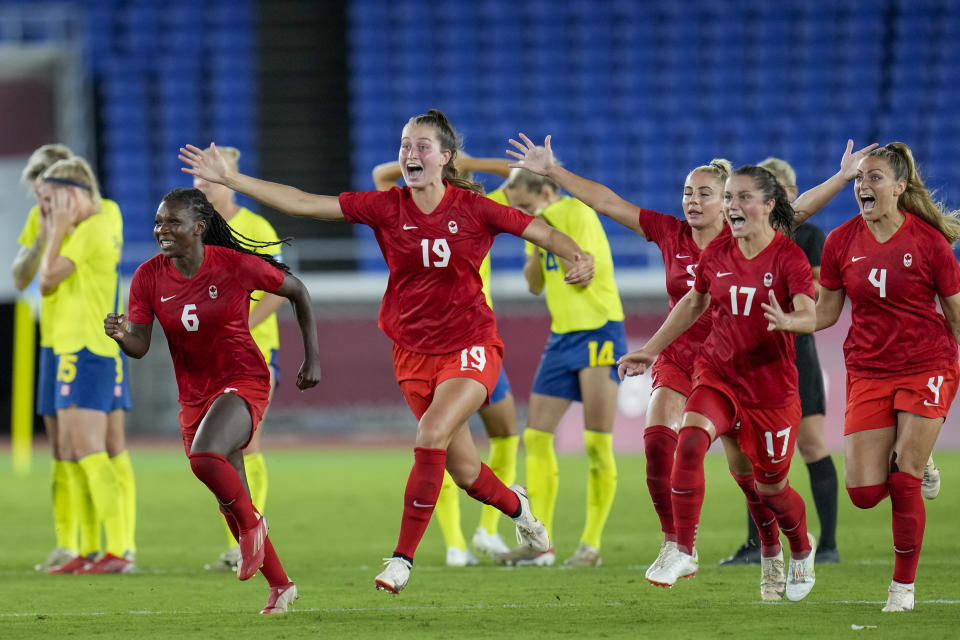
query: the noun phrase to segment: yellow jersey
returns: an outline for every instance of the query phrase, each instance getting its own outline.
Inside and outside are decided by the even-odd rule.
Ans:
[[[117,343],[103,332],[103,321],[108,312],[121,312],[123,307],[120,289],[119,267],[123,243],[122,218],[116,202],[104,199],[101,203],[101,211],[80,222],[64,239],[59,253],[74,264],[74,271],[59,284],[56,291],[56,315],[52,322],[51,346],[56,354],[73,353],[85,348],[98,356],[115,357],[120,353]]]
[[[274,228],[263,216],[259,215],[244,207],[240,207],[236,214],[228,220],[228,224],[233,230],[250,239],[259,242],[279,242],[279,238]],[[279,333],[277,315],[273,313],[256,326],[251,328],[251,334],[264,357],[267,362],[271,363],[271,350],[279,349]],[[277,244],[272,246],[263,248],[260,252],[271,256],[278,261],[282,261],[281,245]],[[250,307],[251,311],[257,305],[264,295],[262,291],[253,292]]]
[[[41,297],[40,308],[40,347],[52,347],[53,324],[56,318],[55,305],[57,297],[57,290],[51,294]],[[24,226],[18,239],[19,244],[25,247],[31,246],[36,240],[40,227],[40,210],[38,205],[34,205],[29,212]]]
[[[553,254],[528,242],[525,249],[528,256],[537,251],[544,282],[546,302],[552,318],[551,331],[555,333],[567,333],[597,329],[610,321],[624,321],[622,304],[614,278],[613,261],[608,239],[596,213],[585,204],[571,197],[565,197],[546,208],[539,215],[550,225],[574,239],[584,251],[594,256],[595,276],[587,287],[564,284],[565,271],[559,259]]]

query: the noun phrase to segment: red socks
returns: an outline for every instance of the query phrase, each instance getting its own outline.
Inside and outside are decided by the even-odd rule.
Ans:
[[[678,549],[687,555],[693,552],[705,490],[704,459],[711,442],[709,434],[701,428],[687,427],[680,430],[677,448],[677,453],[671,477],[672,491],[672,506],[674,514]]]
[[[646,462],[646,481],[653,505],[660,520],[662,530],[667,541],[676,541],[676,531],[672,504],[671,475],[674,465],[674,458],[678,443],[678,434],[664,425],[651,425],[644,430],[644,438]]]
[[[920,491],[922,479],[900,471],[890,473],[887,481],[892,507],[892,525],[895,560],[893,580],[902,584],[910,584],[914,582],[925,528],[925,509]]]
[[[852,503],[859,508],[864,509],[868,509],[875,506],[890,494],[888,478],[888,483],[857,487],[847,487],[847,491]]]
[[[476,480],[467,490],[467,494],[474,499],[493,506],[505,514],[511,517],[515,515],[519,509],[519,499],[516,494],[505,485],[492,471],[486,464],[481,463],[481,470]]]
[[[411,561],[432,515],[441,487],[447,454],[446,450],[414,447],[414,463],[405,488],[403,512],[399,537],[395,552]]]
[[[246,531],[256,526],[258,520],[256,512],[236,470],[224,457],[218,454],[208,452],[192,453],[188,456],[193,473],[207,486],[216,497],[220,504],[234,516],[241,531]]]
[[[776,516],[770,508],[764,504],[756,488],[755,477],[751,474],[740,475],[730,472],[734,479],[745,495],[749,512],[758,530],[762,557],[772,557],[778,555],[781,549],[779,537],[779,529]]]
[[[289,580],[276,553],[268,535],[264,542],[265,550],[264,561],[260,568],[260,571],[271,587],[281,587],[287,584]],[[239,528],[235,519],[232,514],[221,506],[220,510],[224,517],[231,532],[235,539],[239,540]]]
[[[775,514],[781,530],[788,537],[791,551],[791,557],[801,559],[807,557],[812,549],[808,540],[805,513],[805,506],[801,497],[788,483],[783,489],[774,493],[766,493],[758,492],[763,503]]]

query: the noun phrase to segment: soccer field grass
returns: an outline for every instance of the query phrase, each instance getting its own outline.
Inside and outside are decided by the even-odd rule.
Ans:
[[[30,477],[14,477],[7,458],[0,461],[0,638],[96,637],[107,638],[301,638],[463,638],[467,637],[690,638],[844,637],[857,632],[873,638],[956,638],[960,632],[960,565],[960,453],[938,453],[945,488],[937,500],[927,503],[927,531],[918,574],[916,612],[881,615],[893,564],[888,500],[869,512],[854,509],[841,488],[839,538],[842,564],[817,567],[817,585],[804,602],[763,603],[759,597],[759,567],[717,568],[716,563],[743,541],[746,515],[743,500],[720,455],[707,456],[707,493],[697,542],[701,564],[697,576],[668,590],[649,586],[642,574],[656,554],[662,537],[645,485],[643,456],[618,456],[619,490],[604,534],[603,565],[597,569],[502,568],[482,559],[480,567],[445,568],[445,552],[438,528],[432,522],[421,545],[408,588],[398,597],[375,591],[373,584],[380,559],[391,554],[398,532],[402,490],[413,458],[410,450],[269,450],[270,485],[267,509],[274,545],[301,594],[292,612],[284,616],[258,616],[269,591],[260,575],[241,583],[231,574],[210,574],[201,568],[225,548],[225,536],[212,496],[191,473],[181,450],[132,448],[138,490],[138,573],[124,576],[46,576],[32,571],[53,545],[49,497],[49,462],[41,453]],[[560,493],[554,526],[558,563],[576,548],[583,521],[586,463],[584,456],[560,456]],[[819,532],[804,464],[796,457],[790,479],[807,500],[811,532]],[[465,536],[469,539],[479,517],[479,506],[464,495],[461,500]],[[500,531],[512,542],[512,529],[503,518]],[[851,625],[877,627],[855,632]]]

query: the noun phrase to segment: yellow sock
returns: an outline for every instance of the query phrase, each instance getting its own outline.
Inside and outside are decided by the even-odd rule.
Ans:
[[[56,541],[57,546],[78,552],[79,515],[76,500],[74,495],[75,485],[71,476],[70,465],[76,466],[76,463],[58,460],[54,460],[52,472],[52,502]]]
[[[244,465],[248,484],[251,495],[251,499],[255,508],[262,514],[265,512],[265,506],[268,488],[268,480],[267,469],[264,457],[262,453],[257,453],[244,456]]]
[[[461,550],[466,550],[466,542],[462,532],[460,510],[460,500],[459,489],[448,472],[444,471],[443,480],[440,493],[437,499],[434,511],[434,518],[439,525],[447,548],[455,547]]]
[[[553,443],[554,434],[530,428],[526,428],[523,434],[523,438],[526,451],[526,484],[528,495],[534,515],[545,525],[549,536],[553,539],[553,518],[558,489],[558,465]]]
[[[505,437],[490,437],[490,453],[488,465],[493,472],[505,485],[509,486],[515,482],[516,474],[516,462],[519,440],[519,436],[509,436]],[[492,535],[497,533],[501,511],[489,505],[485,505],[482,509],[480,526]]]
[[[126,534],[125,548],[131,552],[136,552],[135,538],[136,516],[136,490],[135,479],[128,451],[124,451],[110,459],[119,481],[122,493],[122,508],[127,527]]]
[[[73,498],[78,515],[79,527],[79,554],[87,558],[92,554],[98,554],[101,549],[101,534],[100,523],[96,515],[86,475],[77,462],[70,462],[68,467],[73,487]]]
[[[587,485],[586,519],[581,542],[599,549],[602,533],[613,502],[617,486],[617,470],[612,447],[612,433],[585,430],[584,435],[585,448],[589,459],[589,467]]]
[[[105,550],[116,556],[122,556],[126,550],[124,546],[127,536],[127,529],[122,507],[123,499],[119,479],[105,451],[88,455],[79,460],[79,465],[86,477],[96,514],[103,526],[105,538]]]

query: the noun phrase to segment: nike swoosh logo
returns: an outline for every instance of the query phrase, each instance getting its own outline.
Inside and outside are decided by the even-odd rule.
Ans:
[[[168,297],[165,297],[161,296],[160,300],[161,302],[165,302],[172,299],[176,297],[176,294]]]
[[[926,400],[924,400],[923,403],[926,406],[939,406],[939,403],[932,403]]]
[[[856,256],[858,257],[853,257],[851,258],[851,262],[855,262],[854,263],[858,261],[866,258],[868,256]]]
[[[724,277],[730,275],[732,275],[733,272],[718,272],[717,275],[717,277]]]
[[[676,259],[687,259],[691,258],[691,256],[685,255],[677,254],[675,255]]]
[[[771,459],[771,462],[777,464],[775,463],[779,463],[785,460],[787,458],[783,457],[782,458],[776,459]],[[771,475],[775,475],[777,474],[773,474]]]
[[[764,476],[769,478],[770,477],[774,477],[778,475],[778,473],[777,472],[773,473],[764,472]]]
[[[418,227],[415,225],[410,225],[404,224],[402,228],[405,230],[417,229]]]
[[[436,506],[432,504],[427,504],[419,503],[416,499],[412,502],[414,507],[423,508],[432,508]]]

